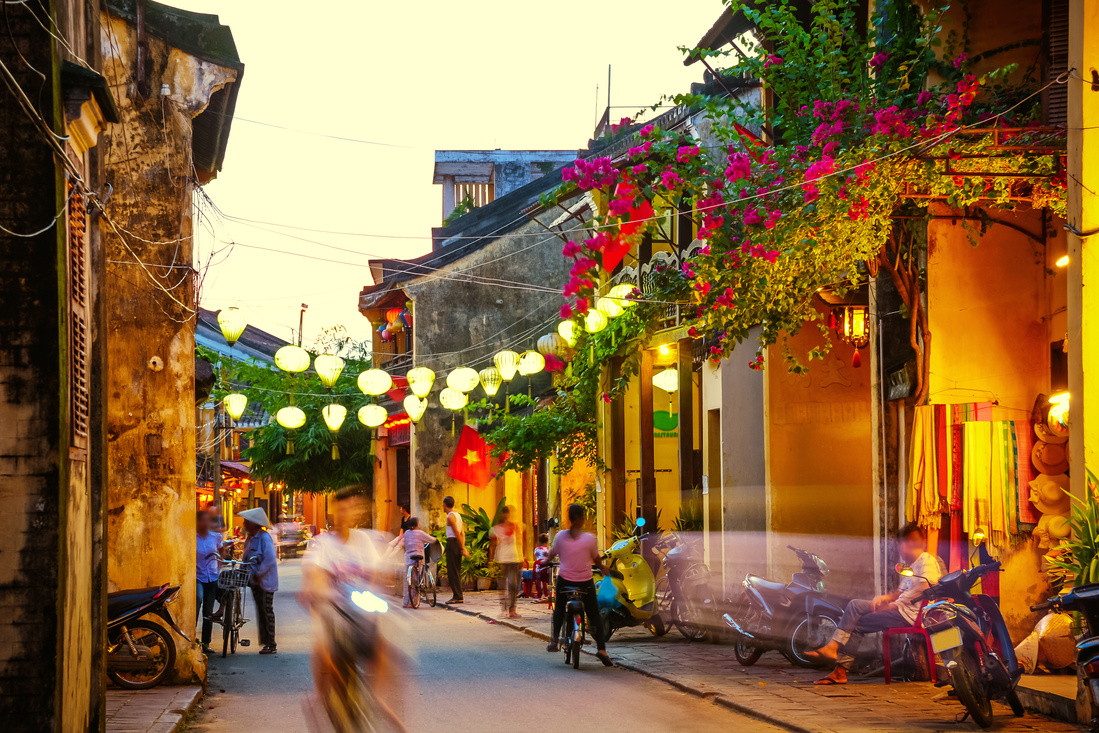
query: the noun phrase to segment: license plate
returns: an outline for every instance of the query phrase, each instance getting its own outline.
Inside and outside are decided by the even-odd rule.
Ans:
[[[933,649],[937,654],[947,650],[961,646],[962,642],[960,630],[954,626],[931,634],[931,641]]]

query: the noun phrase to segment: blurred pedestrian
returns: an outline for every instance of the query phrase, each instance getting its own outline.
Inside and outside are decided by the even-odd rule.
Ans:
[[[277,563],[275,546],[271,535],[265,530],[272,525],[263,508],[258,507],[240,512],[238,516],[243,520],[247,538],[244,545],[242,557],[244,561],[252,563],[252,573],[250,582],[256,607],[257,625],[260,637],[260,641],[263,645],[260,654],[277,654],[277,646],[275,638],[275,619],[273,607],[274,594],[278,589]]]
[[[516,600],[519,593],[522,558],[522,527],[511,520],[511,506],[506,506],[501,510],[499,523],[494,526],[490,538],[489,559],[497,562],[501,565],[504,587],[501,599],[502,607],[501,617],[520,618],[516,606]]]
[[[411,607],[410,589],[407,581],[409,569],[414,565],[419,566],[421,573],[426,560],[427,545],[438,542],[437,538],[419,528],[419,521],[417,517],[408,517],[407,526],[402,535],[394,541],[400,543],[404,550],[405,560],[405,571],[401,581],[404,586],[404,600],[403,604],[406,609]]]
[[[543,598],[548,596],[548,583],[550,571],[549,564],[550,547],[548,534],[542,533],[538,539],[538,545],[534,550],[534,568],[533,572],[534,588],[534,594],[536,598]]]
[[[196,514],[196,530],[197,534],[196,555],[196,572],[197,588],[196,603],[197,619],[201,619],[201,645],[204,653],[208,653],[212,635],[212,621],[210,617],[213,611],[218,591],[217,581],[219,572],[218,559],[222,556],[223,550],[222,534],[213,530],[211,525],[213,518],[209,511],[200,510]]]
[[[448,581],[453,596],[445,603],[450,604],[460,604],[464,602],[461,581],[461,572],[462,558],[471,555],[465,545],[463,524],[461,516],[454,510],[455,502],[453,496],[446,496],[443,501],[446,514],[446,548],[445,546]]]

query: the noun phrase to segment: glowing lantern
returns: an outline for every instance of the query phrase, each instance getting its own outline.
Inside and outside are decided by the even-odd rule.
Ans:
[[[332,388],[340,376],[345,366],[344,360],[337,356],[327,354],[323,354],[316,357],[314,361],[314,367],[323,384],[328,388]]]
[[[576,323],[571,320],[560,321],[557,329],[558,333],[565,341],[570,348],[575,346],[578,340],[578,335],[576,332]]]
[[[243,414],[248,403],[248,399],[245,394],[237,393],[232,393],[227,395],[223,400],[223,404],[227,413],[231,416],[233,420],[239,420]]]
[[[392,386],[392,379],[388,372],[380,369],[371,369],[361,373],[357,379],[357,383],[361,391],[365,394],[373,396],[378,396],[388,391]]]
[[[545,360],[543,356],[535,351],[526,351],[521,356],[519,360],[518,369],[519,374],[523,376],[531,376],[540,372],[545,368]]]
[[[584,327],[587,332],[592,333],[596,333],[605,329],[609,323],[607,317],[603,312],[593,309],[588,311],[585,317]]]
[[[427,397],[431,390],[435,379],[435,374],[432,370],[425,367],[418,367],[410,370],[406,375],[409,386],[415,396],[422,398]]]
[[[247,322],[243,312],[238,308],[234,307],[230,307],[221,310],[217,316],[218,324],[223,336],[230,347],[234,345],[240,337],[247,326]]]
[[[392,325],[396,323],[398,318],[401,317],[402,309],[398,308],[390,308],[386,313],[386,317],[388,324]]]
[[[365,426],[373,429],[382,426],[388,418],[388,413],[386,409],[376,404],[368,404],[359,409],[357,415],[360,422]]]
[[[479,376],[476,371],[468,367],[461,367],[449,373],[446,379],[447,386],[451,389],[466,394],[475,389],[479,382]]]
[[[503,381],[499,370],[495,367],[489,367],[479,372],[479,379],[482,387],[487,396],[492,397],[496,395]]]
[[[451,388],[444,388],[440,394],[440,402],[444,408],[454,411],[460,410],[468,404],[468,396],[464,393]]]
[[[290,406],[279,409],[276,415],[276,422],[284,428],[291,431],[302,427],[306,421],[306,415],[301,409],[295,406]],[[294,440],[289,436],[287,444],[287,455],[292,455],[295,451]]]
[[[1070,393],[1066,391],[1050,396],[1048,399],[1051,405],[1047,419],[1047,424],[1050,430],[1057,435],[1064,435],[1068,427],[1069,408],[1070,400]]]
[[[610,297],[604,296],[598,298],[595,303],[596,310],[604,314],[606,317],[611,318],[618,316],[624,311],[619,301]]]
[[[636,288],[636,286],[630,283],[621,283],[611,288],[607,296],[614,299],[621,308],[626,309],[636,307],[637,302],[630,297]]]
[[[309,353],[300,347],[293,345],[288,345],[277,350],[274,356],[274,360],[277,367],[287,372],[294,373],[298,373],[303,371],[309,367],[310,361]]]
[[[674,368],[669,368],[653,376],[653,384],[663,390],[669,393],[673,393],[677,391],[679,387],[679,377],[678,370]]]
[[[333,441],[331,454],[332,460],[338,460],[340,456],[338,446],[336,442],[336,436],[346,417],[347,409],[342,405],[336,403],[325,406],[322,410],[322,416],[329,430],[332,434]]]
[[[869,343],[869,325],[868,308],[864,306],[849,306],[842,309],[842,318],[837,325],[837,333],[841,339],[855,348],[855,352],[852,361],[852,366],[858,368],[861,364],[861,357],[858,351]]]
[[[537,343],[537,349],[541,354],[559,356],[563,354],[567,348],[567,344],[565,339],[557,333],[551,333],[540,337]]]
[[[428,401],[413,395],[408,395],[403,402],[404,409],[408,414],[413,423],[418,423],[424,414],[428,405]]]
[[[520,356],[513,351],[505,350],[496,354],[493,360],[496,367],[499,371],[503,382],[511,382],[517,371]]]

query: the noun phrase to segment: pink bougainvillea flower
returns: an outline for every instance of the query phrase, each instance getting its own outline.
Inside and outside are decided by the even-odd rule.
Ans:
[[[629,157],[634,158],[648,155],[653,145],[652,141],[646,141],[642,145],[629,148],[628,153]]]
[[[619,217],[626,215],[629,211],[632,205],[632,201],[624,198],[616,198],[611,200],[608,206],[608,212],[610,216]]]
[[[677,153],[677,161],[681,163],[685,163],[689,162],[691,158],[700,154],[700,146],[679,146]]]
[[[693,338],[697,338],[698,334],[698,333],[697,329],[693,326],[688,329],[688,335]]]
[[[784,61],[782,57],[772,54],[767,57],[764,63],[764,69],[783,64]]]
[[[589,309],[589,302],[587,298],[578,298],[575,305],[575,310],[577,314],[583,315],[587,313]]]
[[[669,191],[673,190],[683,183],[683,182],[679,175],[670,169],[666,169],[660,174],[661,181],[661,185]]]
[[[954,68],[959,69],[968,59],[967,53],[963,52],[953,61]]]
[[[565,362],[553,354],[547,354],[545,357],[545,370],[548,372],[555,372],[564,370],[565,366]]]
[[[879,52],[872,57],[869,63],[870,66],[876,70],[882,66],[887,62],[891,55],[889,52]]]
[[[610,403],[612,402],[612,398],[611,397],[607,392],[603,392],[601,396],[603,401],[606,403]]]
[[[573,311],[571,306],[567,302],[561,306],[559,314],[562,320],[570,320],[573,316]]]
[[[655,128],[653,124],[648,124],[643,127],[639,132],[639,136],[642,138],[646,138],[650,137],[654,134]]]
[[[573,257],[579,253],[582,247],[578,243],[569,241],[562,247],[562,254],[566,257]]]
[[[738,180],[751,178],[751,165],[752,161],[749,155],[739,152],[729,154],[728,159],[729,165],[725,171],[725,175],[729,182],[734,182]]]
[[[630,169],[632,174],[636,176],[640,176],[646,174],[648,171],[648,164],[640,164],[634,166]]]
[[[744,214],[742,220],[745,225],[751,226],[759,224],[762,220],[762,217],[758,209],[753,205],[749,205]]]

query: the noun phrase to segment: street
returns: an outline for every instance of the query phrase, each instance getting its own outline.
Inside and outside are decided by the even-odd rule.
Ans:
[[[692,728],[715,729],[733,726],[748,733],[775,731],[780,729],[720,707],[633,672],[601,667],[596,659],[585,654],[580,671],[564,666],[561,655],[545,653],[544,644],[523,634],[454,612],[425,606],[412,613],[407,633],[414,638],[415,666],[405,673],[409,692],[399,711],[411,731],[445,728],[452,731],[564,728],[573,731],[602,731],[642,726],[647,730],[678,730],[690,719]],[[293,597],[300,584],[300,560],[291,560],[279,565],[280,588],[275,601],[279,654],[260,657],[251,622],[245,629],[245,638],[253,638],[252,645],[227,658],[211,657],[208,692],[186,730],[196,733],[261,729],[292,732],[307,730],[301,705],[303,697],[313,689],[309,661],[309,618]]]

